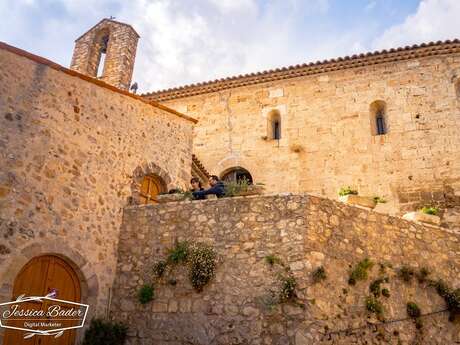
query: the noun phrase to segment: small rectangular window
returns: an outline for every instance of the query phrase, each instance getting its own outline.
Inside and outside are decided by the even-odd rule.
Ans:
[[[384,120],[383,116],[379,116],[376,118],[377,130],[377,135],[381,135],[385,134],[385,127]]]
[[[273,139],[278,140],[281,138],[280,128],[280,124],[277,120],[277,122],[274,122],[273,135]]]

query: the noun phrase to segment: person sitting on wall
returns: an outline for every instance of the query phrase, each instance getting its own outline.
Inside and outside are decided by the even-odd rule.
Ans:
[[[190,191],[193,193],[193,192],[204,191],[204,188],[202,187],[201,182],[198,178],[194,177],[193,177],[190,182],[192,187]],[[206,197],[205,195],[202,195],[194,197],[195,200],[199,200],[206,199]]]
[[[223,197],[225,194],[225,187],[223,182],[219,180],[219,178],[215,175],[211,175],[209,179],[210,188],[205,190],[193,192],[193,196],[195,199],[208,195],[213,194],[217,196],[219,198]]]

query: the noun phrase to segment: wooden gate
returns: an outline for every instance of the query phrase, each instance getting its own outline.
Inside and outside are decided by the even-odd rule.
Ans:
[[[25,265],[17,276],[14,284],[12,300],[23,294],[27,296],[44,296],[53,291],[57,292],[56,298],[69,301],[80,302],[81,296],[80,282],[75,272],[69,264],[59,257],[50,255],[35,257]],[[74,345],[76,332],[75,330],[66,330],[61,337],[55,338],[52,336],[35,336],[29,339],[24,339],[24,331],[6,329],[4,340],[4,345]],[[27,302],[30,303],[38,303],[36,302]]]

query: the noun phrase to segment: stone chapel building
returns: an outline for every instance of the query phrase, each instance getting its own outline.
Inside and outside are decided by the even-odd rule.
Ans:
[[[90,316],[108,316],[112,303],[114,281],[123,263],[117,264],[122,218],[130,220],[138,212],[128,208],[155,203],[157,194],[179,187],[187,188],[191,175],[206,181],[210,174],[216,174],[226,181],[244,178],[265,184],[267,193],[307,193],[336,200],[339,187],[352,186],[363,195],[384,197],[388,202],[379,206],[379,212],[396,215],[430,204],[442,208],[443,226],[454,234],[460,227],[460,40],[437,42],[299,65],[153,92],[138,96],[130,91],[139,35],[132,26],[109,19],[104,19],[76,40],[70,69],[1,42],[0,49],[0,301],[11,300],[26,286],[27,294],[42,295],[54,287],[63,299],[81,300],[91,305]],[[165,214],[171,214],[160,223],[166,224],[182,214],[173,207],[159,211],[148,206],[135,209],[144,215],[135,220],[143,230],[157,221]],[[128,259],[151,252],[140,233],[123,242],[137,241],[143,244],[122,249],[136,251]],[[0,344],[23,344],[22,338],[15,333],[0,331]],[[69,332],[60,344],[72,344],[82,336],[82,332]],[[371,215],[368,219],[381,217],[386,229],[395,227],[393,218]],[[323,204],[326,213],[333,207],[318,198],[312,201]],[[448,248],[449,259],[456,258],[451,244],[441,248]],[[160,239],[165,243],[174,237],[168,233]],[[32,284],[24,283],[32,276],[38,279]],[[248,245],[241,257],[253,248]],[[278,207],[284,212],[282,201]]]

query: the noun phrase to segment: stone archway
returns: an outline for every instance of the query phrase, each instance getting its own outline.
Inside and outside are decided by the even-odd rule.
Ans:
[[[11,254],[5,266],[9,268],[5,271],[0,273],[0,301],[9,301],[12,295],[15,279],[25,265],[34,258],[45,255],[52,255],[63,259],[74,271],[80,281],[81,297],[82,303],[89,304],[90,306],[86,320],[89,321],[95,314],[97,307],[97,300],[99,293],[99,280],[90,263],[76,250],[62,242],[40,241],[40,242],[29,245],[24,248],[17,254]],[[82,340],[83,333],[82,329],[78,329],[76,343]],[[4,330],[0,328],[0,343],[2,343]]]
[[[216,166],[215,171],[219,172],[219,177],[223,177],[225,173],[236,167],[244,167],[245,170],[249,171],[252,177],[253,182],[264,182],[260,180],[260,174],[258,170],[258,167],[254,165],[254,163],[250,160],[248,160],[236,155],[230,155],[218,162]]]
[[[131,197],[129,203],[132,205],[136,205],[140,204],[140,201],[141,195],[140,196],[141,186],[144,176],[152,175],[157,177],[161,179],[164,184],[166,189],[169,190],[175,188],[171,177],[165,170],[154,163],[150,162],[151,163],[144,163],[136,167],[133,173],[133,178],[131,186]]]

